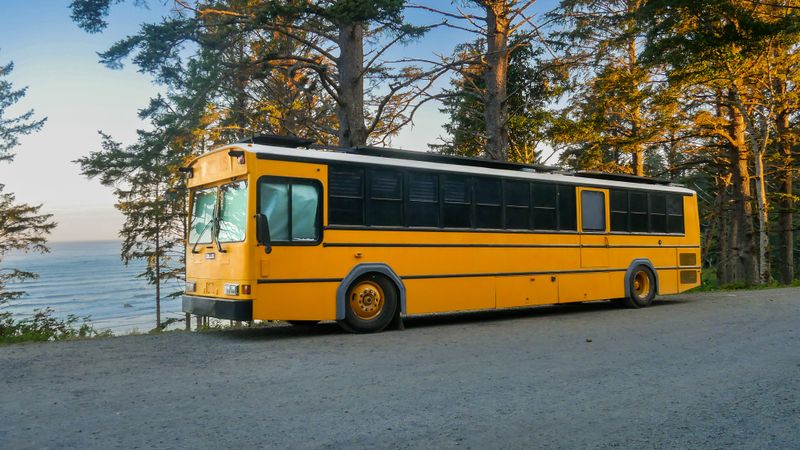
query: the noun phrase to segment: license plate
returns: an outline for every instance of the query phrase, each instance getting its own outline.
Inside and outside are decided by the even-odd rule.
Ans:
[[[206,253],[205,255],[205,259],[210,260],[214,260],[215,258],[215,253]]]

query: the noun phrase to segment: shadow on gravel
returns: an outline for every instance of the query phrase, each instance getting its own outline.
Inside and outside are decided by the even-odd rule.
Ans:
[[[553,316],[583,314],[607,311],[611,313],[626,310],[610,302],[604,301],[539,306],[511,309],[434,314],[422,316],[417,316],[405,319],[404,324],[407,329],[412,329],[481,322],[493,322],[531,318],[545,318]],[[325,322],[314,325],[297,327],[287,324],[278,324],[264,327],[222,330],[208,335],[228,339],[245,340],[307,338],[340,334],[349,334],[341,329],[335,322]],[[665,300],[661,299],[654,301],[650,308],[658,308],[683,305],[691,301],[678,297],[669,297]]]

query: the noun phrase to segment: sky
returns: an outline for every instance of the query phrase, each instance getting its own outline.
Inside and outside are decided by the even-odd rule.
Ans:
[[[38,117],[48,117],[42,131],[22,138],[13,163],[0,163],[0,183],[5,185],[5,192],[14,192],[19,202],[43,204],[42,211],[53,214],[58,226],[51,235],[51,242],[116,239],[123,220],[122,215],[114,209],[113,190],[81,175],[75,160],[100,148],[100,130],[125,143],[134,143],[136,129],[147,126],[136,115],[160,89],[148,75],[137,72],[135,66],[127,64],[120,70],[111,70],[98,63],[97,53],[106,50],[116,41],[136,32],[143,23],[156,22],[170,11],[171,0],[150,0],[147,8],[137,7],[131,1],[112,7],[108,29],[99,34],[89,34],[78,28],[70,19],[69,0],[0,0],[0,65],[13,60],[15,68],[9,79],[16,88],[28,87],[26,98],[9,110],[9,117],[34,108]],[[412,126],[403,130],[391,143],[395,147],[424,150],[444,134],[442,127],[446,119],[438,110],[438,105],[431,103],[419,111]],[[439,29],[419,41],[395,49],[393,57],[414,55],[429,56],[434,52],[449,53],[453,44],[470,39],[466,33],[450,29]],[[553,5],[552,1],[539,1],[533,12],[540,12]],[[411,13],[411,20],[427,22],[426,12]],[[445,2],[432,0],[424,2],[438,6]]]

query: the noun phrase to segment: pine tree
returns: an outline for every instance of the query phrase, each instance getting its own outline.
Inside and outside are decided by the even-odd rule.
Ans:
[[[509,142],[506,159],[511,161],[527,163],[541,162],[539,151],[546,140],[552,115],[547,106],[559,93],[558,88],[561,84],[558,79],[558,73],[540,59],[544,49],[530,45],[516,45],[512,43],[513,50],[510,55],[508,70],[508,116],[507,123]],[[441,153],[477,157],[487,157],[487,137],[484,113],[485,109],[485,67],[475,55],[480,55],[485,44],[480,40],[474,43],[459,45],[455,59],[466,61],[451,82],[451,87],[442,94],[443,111],[450,119],[443,127],[449,136],[440,139],[443,143],[430,145],[431,149]]]
[[[56,225],[52,220],[52,215],[41,213],[42,205],[31,205],[17,202],[13,193],[3,192],[5,186],[0,183],[0,264],[7,252],[14,251],[45,253],[49,251],[46,245],[46,237]],[[20,115],[8,117],[7,109],[21,100],[26,95],[26,88],[16,90],[6,77],[13,71],[13,62],[0,67],[0,161],[10,162],[14,157],[13,149],[19,145],[19,137],[33,133],[42,128],[46,119],[35,119],[33,109]],[[9,291],[7,285],[12,282],[17,282],[39,277],[34,273],[13,268],[0,266],[0,308],[10,301],[25,295],[24,291]],[[0,313],[0,319],[8,319],[10,313]]]

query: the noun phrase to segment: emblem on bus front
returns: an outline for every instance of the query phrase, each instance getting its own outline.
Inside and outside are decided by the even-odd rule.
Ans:
[[[215,258],[215,253],[206,253],[205,255],[205,259],[210,260],[214,260]]]

